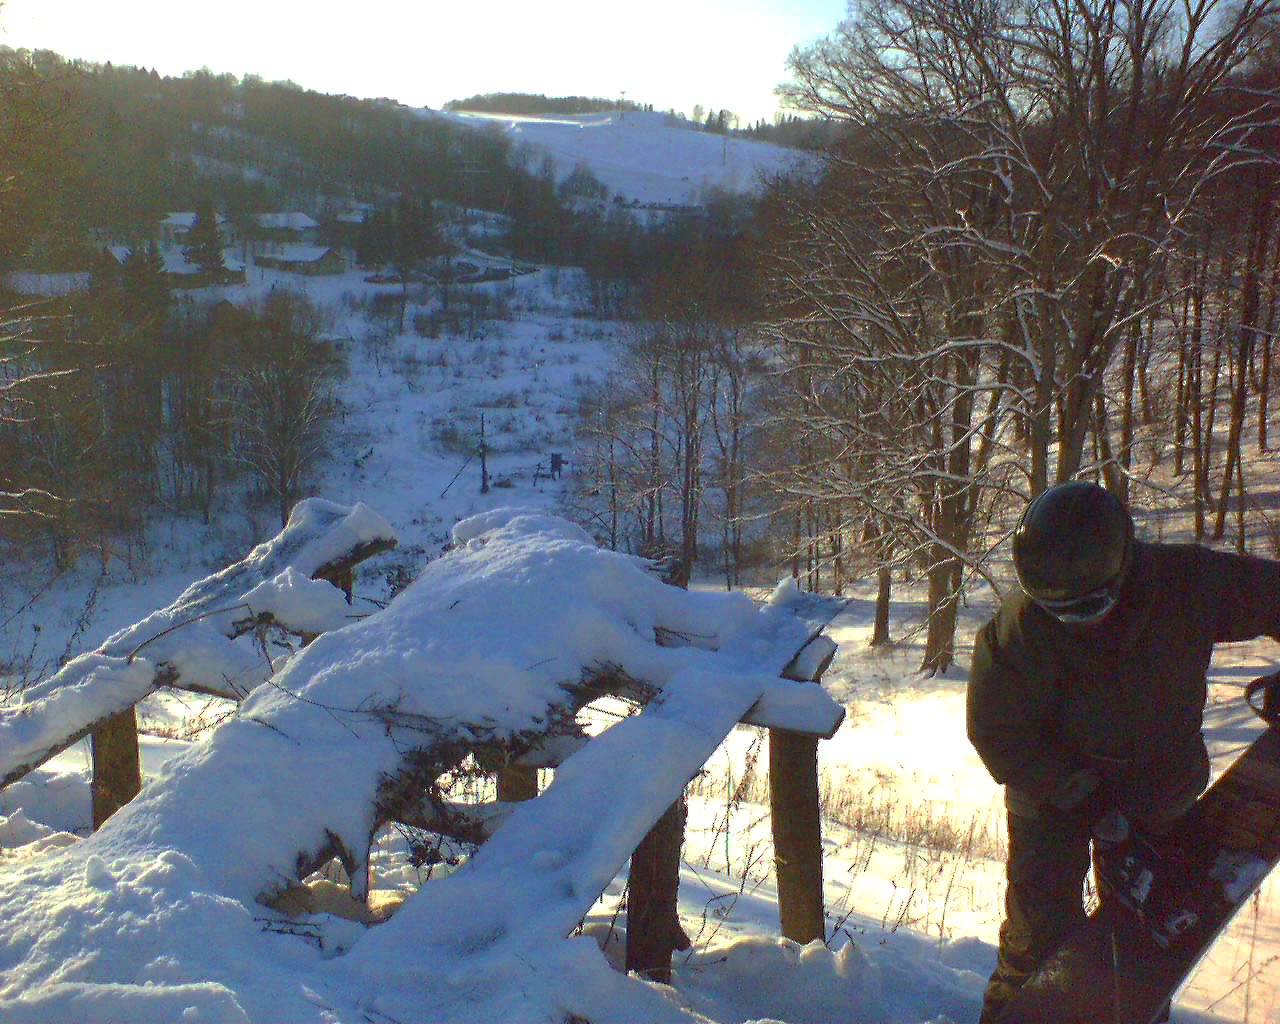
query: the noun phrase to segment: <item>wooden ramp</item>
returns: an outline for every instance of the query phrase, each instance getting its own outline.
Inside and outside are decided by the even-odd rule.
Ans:
[[[830,737],[843,719],[843,708],[824,714],[798,683],[763,675],[727,685],[722,673],[696,669],[671,680],[643,712],[608,728],[560,765],[551,784],[538,798],[521,804],[464,868],[443,880],[431,882],[410,899],[393,919],[362,939],[342,967],[378,975],[377,1012],[389,1019],[430,1016],[434,1005],[456,1004],[493,985],[508,985],[538,957],[539,952],[569,935],[621,870],[646,833],[682,794],[686,785],[740,721],[789,722],[789,728]],[[780,620],[765,654],[758,655],[761,670],[779,672],[815,659],[826,662],[835,648],[820,633],[846,602],[805,594]],[[425,961],[441,969],[438,986],[424,986],[421,973],[398,980],[381,971],[394,949],[421,949]]]
[[[369,1020],[444,1019],[430,1008],[506,976],[501,991],[520,994],[510,977],[585,947],[564,940],[722,740],[742,721],[813,738],[834,734],[844,710],[812,682],[835,649],[820,632],[846,602],[804,594],[789,580],[761,605],[740,594],[692,593],[661,583],[639,559],[599,549],[579,527],[541,513],[496,509],[472,520],[449,554],[434,561],[384,609],[331,630],[296,652],[243,700],[236,715],[170,763],[166,771],[87,839],[52,860],[140,864],[163,858],[186,865],[212,907],[235,899],[268,924],[290,920],[275,904],[281,893],[336,857],[346,868],[357,900],[368,892],[369,848],[384,825],[421,809],[450,817],[447,781],[468,764],[555,766],[555,780],[540,797],[514,806],[469,805],[474,820],[492,824],[499,809],[505,820],[462,870],[424,885],[391,921],[372,930],[325,970],[357,972],[369,997],[362,1010]],[[378,529],[353,537],[327,511],[300,557],[277,539],[226,576],[215,576],[93,657],[142,668],[122,695],[92,671],[35,696],[24,717],[63,725],[61,736],[29,746],[42,756],[122,699],[134,702],[189,653],[181,650],[190,611],[213,605],[211,646],[218,651],[239,636],[238,612],[220,606],[225,595],[246,602],[245,584],[269,578],[271,621],[286,621],[292,577],[270,576],[281,562],[305,574],[387,542]],[[596,736],[584,735],[574,716],[599,697],[619,694],[643,708]],[[32,927],[51,903],[0,896],[0,916]],[[69,926],[91,960],[104,930]],[[74,702],[75,714],[43,714],[45,698]],[[19,775],[34,758],[23,755],[0,767]],[[405,947],[424,953],[406,960]]]

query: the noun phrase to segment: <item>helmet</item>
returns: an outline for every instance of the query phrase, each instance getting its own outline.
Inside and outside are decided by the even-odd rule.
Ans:
[[[1050,487],[1031,501],[1024,510],[1013,537],[1013,559],[1020,586],[1031,600],[1062,621],[1082,623],[1097,622],[1112,609],[1132,565],[1134,548],[1134,522],[1122,502],[1103,487],[1089,481],[1071,481]]]

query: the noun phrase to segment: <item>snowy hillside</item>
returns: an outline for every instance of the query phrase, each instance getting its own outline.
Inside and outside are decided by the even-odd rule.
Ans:
[[[558,118],[459,112],[423,113],[480,125],[497,126],[511,135],[514,143],[531,146],[536,169],[539,153],[546,152],[554,160],[558,180],[566,176],[579,164],[585,164],[610,190],[611,195],[622,195],[627,202],[685,205],[698,205],[709,187],[735,192],[753,192],[762,173],[776,173],[805,158],[802,152],[769,143],[701,131],[697,125],[662,113],[629,112],[570,115]]]

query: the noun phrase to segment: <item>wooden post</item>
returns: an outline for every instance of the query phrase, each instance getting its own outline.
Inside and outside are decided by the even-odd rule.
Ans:
[[[509,765],[496,772],[496,799],[500,802],[519,802],[534,799],[538,794],[538,768],[515,765]]]
[[[133,799],[141,789],[141,775],[136,714],[131,707],[109,718],[106,723],[93,733],[91,738],[93,773],[91,788],[92,810],[92,826],[95,831],[118,809]]]
[[[817,738],[775,729],[769,731],[770,801],[781,933],[800,944],[824,938],[822,867],[817,772]]]
[[[802,944],[825,939],[821,833],[818,790],[817,737],[779,729],[769,729],[770,801],[781,931],[784,936]],[[783,673],[784,678],[817,682],[833,658],[837,647],[828,637],[819,636],[803,649]]]
[[[648,980],[669,984],[671,976],[671,957],[673,950],[689,948],[690,941],[680,925],[677,910],[680,852],[683,843],[686,812],[683,798],[671,806],[638,845],[631,858],[628,880],[627,913],[626,970],[639,972]]]

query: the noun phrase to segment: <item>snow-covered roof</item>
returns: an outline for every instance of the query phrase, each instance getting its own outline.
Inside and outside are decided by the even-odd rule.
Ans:
[[[161,245],[157,247],[163,263],[164,273],[184,275],[199,273],[199,267],[189,262],[182,247],[174,245]],[[245,269],[245,261],[232,254],[231,250],[224,249],[223,254],[224,265],[230,271],[240,271]],[[123,266],[133,248],[122,245],[113,245],[108,247],[109,252],[117,262]]]
[[[277,261],[296,263],[311,263],[319,261],[332,251],[330,247],[297,243],[288,243],[271,252],[263,254],[262,258]]]
[[[318,228],[320,224],[304,212],[272,212],[256,214],[254,218],[257,224],[264,229],[284,229],[300,231]]]
[[[191,211],[169,212],[161,222],[161,226],[190,229],[194,226],[197,214]],[[227,218],[220,214],[215,214],[215,223],[220,226],[227,223]]]
[[[43,296],[59,296],[83,289],[88,286],[90,275],[86,272],[53,273],[45,274],[26,271],[13,271],[4,275],[5,286],[17,294]]]

